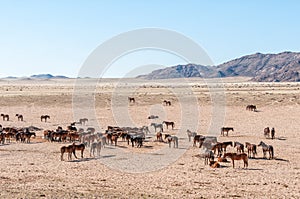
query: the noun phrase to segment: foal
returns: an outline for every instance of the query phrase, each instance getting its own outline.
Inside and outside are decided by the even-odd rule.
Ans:
[[[251,153],[252,153],[252,157],[255,158],[255,156],[257,153],[256,148],[258,147],[254,144],[250,144],[249,142],[245,142],[245,145],[248,151],[248,157],[250,158],[251,157]]]

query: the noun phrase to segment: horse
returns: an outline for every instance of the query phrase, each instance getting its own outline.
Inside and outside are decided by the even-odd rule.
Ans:
[[[144,138],[140,136],[132,136],[130,140],[131,140],[132,146],[133,147],[134,147],[134,143],[136,143],[137,148],[141,148],[142,147]]]
[[[162,124],[165,124],[168,130],[168,126],[171,126],[173,131],[175,124],[174,122],[163,121]]]
[[[271,138],[274,139],[275,139],[275,129],[273,127],[271,130]]]
[[[234,146],[232,147],[237,147],[237,153],[244,153],[244,145],[242,143],[238,142],[234,142]]]
[[[87,121],[88,123],[88,119],[86,118],[81,118],[83,119],[79,119],[80,126],[81,125],[85,125],[86,123]]]
[[[160,117],[155,115],[151,115],[147,117],[149,118],[147,119],[158,119]]]
[[[178,137],[177,136],[165,135],[165,139],[167,139],[167,141],[169,144],[169,149],[171,146],[171,142],[175,143],[174,144],[174,148],[178,148]]]
[[[26,143],[30,143],[30,140],[31,136],[34,136],[34,139],[36,137],[36,133],[32,132],[27,132],[23,134],[25,139],[24,142],[26,141]]]
[[[225,154],[226,152],[227,145],[228,147],[229,145],[232,146],[232,142],[230,141],[228,142],[223,142],[221,143],[219,142],[212,147],[212,149],[214,152],[215,155],[217,149],[218,153],[218,156],[221,156],[223,151],[224,151]]]
[[[48,121],[46,120],[51,118],[50,117],[49,115],[42,115],[41,118],[41,122],[44,120],[46,122]]]
[[[268,145],[261,141],[258,145],[259,146],[257,147],[262,146],[263,153],[263,157],[266,158],[266,152],[269,152],[269,159],[273,159],[274,157],[274,149],[272,145]]]
[[[117,134],[112,134],[111,137],[110,141],[111,139],[111,143],[112,145],[114,141],[116,147],[117,145],[118,135]]]
[[[248,151],[248,157],[250,158],[251,157],[251,153],[252,153],[252,157],[255,158],[255,156],[257,153],[256,148],[258,147],[254,144],[250,144],[249,142],[245,142],[245,145]]]
[[[161,131],[160,133],[159,131],[156,135],[156,140],[162,142],[163,140]]]
[[[205,139],[205,137],[201,135],[196,135],[195,137],[194,135],[193,142],[194,143],[193,146],[196,146],[196,143],[199,142],[199,147],[200,149]]]
[[[171,106],[171,101],[164,100],[163,103],[167,106]]]
[[[151,123],[150,127],[151,126],[153,126],[155,130],[156,133],[156,129],[159,128],[160,128],[161,132],[163,132],[163,124]]]
[[[190,143],[191,139],[192,138],[193,138],[198,134],[196,132],[192,132],[188,129],[187,128],[187,133],[189,141]]]
[[[5,134],[1,132],[0,135],[0,143],[4,144],[5,142]]]
[[[267,139],[267,136],[269,139],[270,135],[270,129],[271,128],[267,127],[265,128],[264,129],[264,135]]]
[[[66,146],[62,146],[61,149],[61,161],[63,161],[63,155],[66,151],[68,154],[68,160],[71,160],[72,158],[72,153],[76,154],[75,153],[75,149],[74,144],[72,145]]]
[[[129,103],[132,103],[130,102],[135,103],[135,98],[133,97],[128,97]]]
[[[205,164],[206,166],[209,162],[210,161],[214,161],[214,153],[210,150],[206,150],[204,153]]]
[[[23,115],[17,114],[16,115],[17,119],[18,117],[18,121],[23,121]]]
[[[1,116],[4,122],[5,121],[9,121],[9,115],[5,114],[1,114]]]
[[[256,109],[257,109],[255,105],[247,105],[246,110],[252,111],[256,111]]]
[[[77,159],[76,153],[75,152],[76,150],[80,150],[81,152],[81,158],[83,158],[83,153],[85,149],[85,145],[82,143],[77,145],[74,143],[73,142],[74,149],[73,153],[76,159]]]
[[[233,131],[235,130],[231,127],[222,127],[221,130],[221,135],[224,136],[226,136],[224,134],[226,131],[228,137],[228,133],[231,129]]]
[[[244,167],[248,167],[248,158],[247,154],[243,153],[239,154],[233,153],[225,153],[224,158],[230,157],[229,158],[232,160],[233,166],[234,169],[234,160],[243,160],[244,164]]]
[[[93,156],[95,157],[95,151],[97,151],[97,155],[99,158],[101,149],[102,146],[101,141],[97,141],[99,142],[94,142],[91,144],[90,155],[91,157],[93,152]]]

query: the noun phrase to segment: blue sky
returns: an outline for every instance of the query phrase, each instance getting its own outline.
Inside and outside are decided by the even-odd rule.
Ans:
[[[290,1],[269,0],[261,1],[256,0],[248,1],[233,0],[225,1],[196,1],[128,0],[87,1],[79,0],[0,0],[0,77],[11,76],[26,76],[34,74],[47,73],[76,77],[81,66],[92,51],[103,42],[121,33],[135,29],[151,27],[161,28],[176,31],[190,38],[199,44],[207,53],[216,65],[244,55],[258,52],[267,53],[276,53],[284,51],[300,51],[300,27],[299,23],[300,15],[300,1]],[[115,62],[105,76],[110,77],[117,77],[129,72],[137,65],[155,64],[168,66],[186,62],[172,55],[167,55],[163,53],[147,51],[143,54],[134,54]]]

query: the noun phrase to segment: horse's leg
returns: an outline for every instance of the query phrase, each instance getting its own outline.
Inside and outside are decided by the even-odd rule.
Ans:
[[[234,167],[234,159],[232,157],[233,169]]]
[[[84,149],[81,149],[81,158],[83,158],[83,155]]]
[[[62,150],[61,152],[61,161],[63,161],[63,156],[64,152]]]

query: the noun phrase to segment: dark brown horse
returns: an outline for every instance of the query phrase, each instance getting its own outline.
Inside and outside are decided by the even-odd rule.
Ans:
[[[274,139],[275,139],[275,129],[273,127],[271,130],[271,138]]]
[[[135,98],[133,97],[128,97],[129,103],[135,103]]]
[[[18,119],[18,121],[23,121],[23,115],[19,114],[16,114],[16,116]]]
[[[201,146],[202,146],[205,139],[205,137],[201,135],[195,135],[193,139],[193,146],[196,146],[197,141],[199,144],[199,148],[201,148]]]
[[[225,132],[226,132],[226,136],[228,136],[228,132],[230,131],[234,131],[235,130],[231,127],[222,127],[221,130],[221,135],[224,136],[225,136]]]
[[[228,145],[232,146],[232,142],[230,141],[226,142],[219,143],[221,142],[219,142],[212,147],[212,152],[213,150],[215,155],[216,151],[218,152],[218,156],[221,156],[223,151],[224,151],[225,154],[226,152],[227,146],[230,146]]]
[[[234,142],[234,146],[232,147],[236,147],[237,151],[237,153],[244,153],[244,145],[242,143],[238,142]]]
[[[256,153],[257,155],[257,149],[256,151],[257,147],[255,144],[248,143],[250,142],[245,142],[245,145],[248,151],[248,157],[250,158],[251,157],[251,153],[252,153],[252,157],[255,158]]]
[[[248,167],[248,159],[247,154],[243,153],[239,154],[233,153],[225,153],[224,158],[225,158],[229,157],[232,161],[233,165],[233,169],[235,167],[234,164],[234,160],[243,160],[244,164],[244,167]]]
[[[255,105],[247,105],[246,110],[252,111],[256,111],[256,109],[257,109]]]
[[[171,101],[164,100],[163,103],[167,106],[171,106]]]
[[[162,124],[165,124],[168,130],[168,126],[171,126],[173,131],[175,124],[174,122],[164,121],[163,120]]]
[[[85,145],[83,143],[81,144],[76,145],[74,142],[72,145],[74,148],[73,155],[74,153],[75,158],[77,158],[75,151],[77,150],[81,151],[81,158],[83,158],[83,153],[85,149]]]
[[[46,120],[51,118],[50,117],[49,115],[42,115],[41,118],[41,122],[44,120],[46,122],[48,121]]]
[[[9,121],[9,115],[5,114],[1,114],[1,116],[4,122],[5,121]]]

